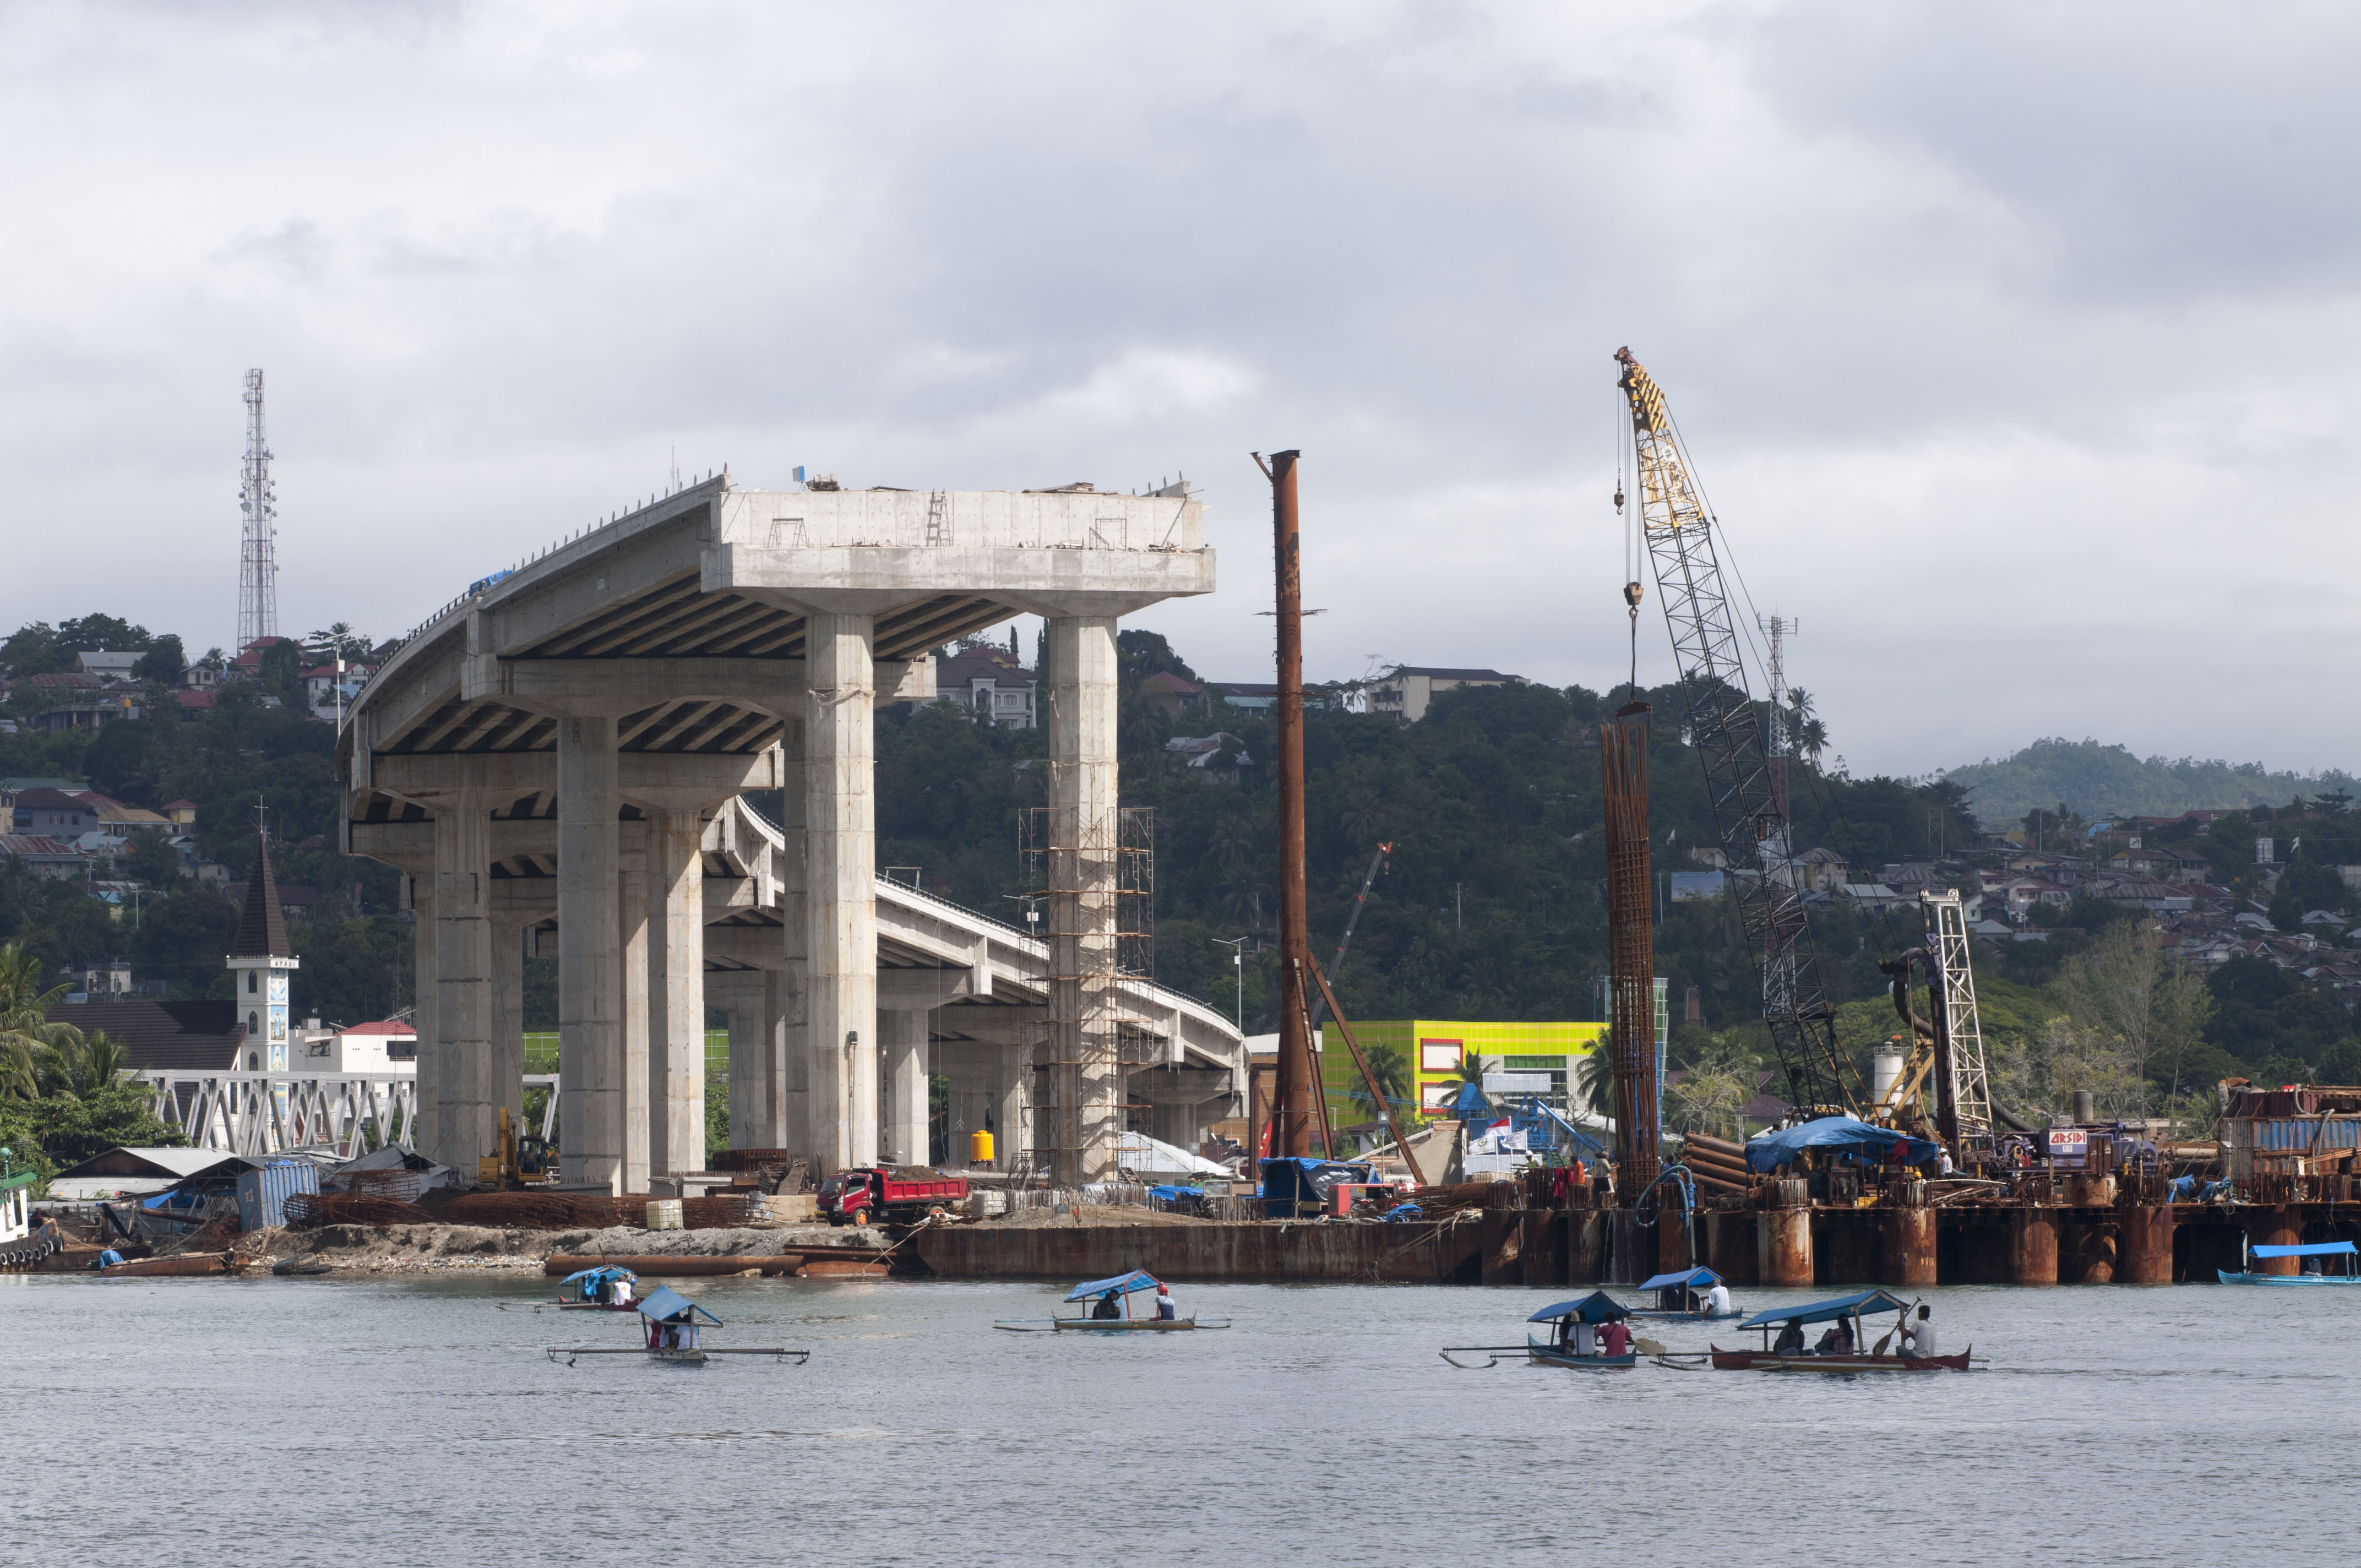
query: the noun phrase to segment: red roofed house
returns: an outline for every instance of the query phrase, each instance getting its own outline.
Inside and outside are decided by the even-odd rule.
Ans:
[[[359,1024],[324,1037],[310,1039],[300,1070],[319,1072],[415,1075],[418,1035],[413,1025],[387,1021]]]

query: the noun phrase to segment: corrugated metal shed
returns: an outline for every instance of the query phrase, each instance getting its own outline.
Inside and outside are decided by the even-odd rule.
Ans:
[[[282,1227],[286,1222],[284,1208],[287,1198],[298,1193],[319,1192],[319,1167],[307,1161],[276,1163],[240,1174],[237,1188],[241,1226],[247,1231]]]

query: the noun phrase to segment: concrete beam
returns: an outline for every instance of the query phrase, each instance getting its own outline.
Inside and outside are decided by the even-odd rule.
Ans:
[[[556,757],[554,751],[476,754],[379,754],[372,759],[373,789],[428,806],[443,794],[464,785],[478,788],[502,802],[556,789]],[[618,753],[620,798],[638,804],[662,791],[687,791],[717,802],[743,792],[781,788],[783,759],[776,747],[752,753]]]
[[[701,583],[706,591],[728,591],[809,614],[862,614],[877,618],[930,598],[957,594],[981,595],[1022,612],[1055,616],[1120,616],[1170,598],[1211,593],[1214,585],[1213,552],[1165,553],[1078,549],[879,547],[776,548],[725,543],[706,554]]]
[[[541,659],[475,654],[465,660],[460,690],[464,699],[493,698],[518,707],[554,714],[598,713],[616,718],[662,703],[686,700],[723,701],[766,712],[796,725],[804,721],[808,684],[806,660],[730,657]],[[878,699],[890,702],[931,698],[935,693],[931,659],[882,662],[876,671]]]

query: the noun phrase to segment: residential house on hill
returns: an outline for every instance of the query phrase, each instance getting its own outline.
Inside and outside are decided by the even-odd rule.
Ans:
[[[968,647],[935,663],[935,701],[954,703],[1005,729],[1038,729],[1038,674],[1022,667],[1014,654],[992,645]]]
[[[1144,698],[1177,714],[1183,709],[1202,707],[1205,697],[1204,685],[1187,679],[1172,672],[1166,671],[1148,675],[1139,685]]]
[[[69,842],[46,835],[0,834],[0,857],[16,860],[37,874],[62,878],[80,875],[85,865],[85,857]]]
[[[1793,859],[1791,862],[1796,881],[1795,885],[1806,891],[1832,892],[1850,882],[1850,867],[1845,857],[1825,847],[1816,847]]]
[[[1464,686],[1495,686],[1527,684],[1524,677],[1485,668],[1398,666],[1368,688],[1369,710],[1391,715],[1409,724],[1422,718],[1435,696]]]
[[[76,653],[76,670],[100,683],[132,680],[134,668],[143,656],[140,652],[93,650]]]
[[[18,834],[34,834],[70,840],[98,827],[97,810],[80,795],[45,786],[17,792],[13,807],[13,831]]]

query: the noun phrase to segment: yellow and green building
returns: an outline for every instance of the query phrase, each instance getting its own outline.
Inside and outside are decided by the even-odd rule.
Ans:
[[[1412,1068],[1419,1114],[1434,1115],[1456,1094],[1462,1072],[1507,1071],[1549,1073],[1560,1104],[1575,1062],[1602,1045],[1610,1026],[1603,1022],[1509,1023],[1430,1020],[1364,1022],[1355,1026],[1355,1037],[1366,1049],[1379,1045],[1393,1047]],[[1320,1071],[1332,1124],[1340,1127],[1379,1120],[1335,1022],[1329,1020],[1322,1025]]]

